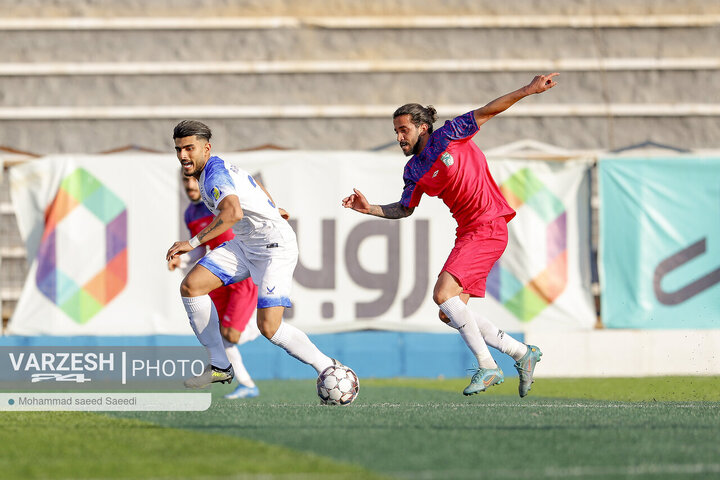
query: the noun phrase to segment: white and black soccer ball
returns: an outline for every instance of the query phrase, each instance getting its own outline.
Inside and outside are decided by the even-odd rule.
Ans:
[[[342,365],[334,365],[325,369],[317,378],[317,392],[322,404],[331,405],[350,405],[356,398],[359,391],[359,381],[357,376],[353,370],[346,366]]]

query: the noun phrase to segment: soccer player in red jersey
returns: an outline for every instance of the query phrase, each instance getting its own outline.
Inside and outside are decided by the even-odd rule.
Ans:
[[[233,392],[224,396],[230,399],[251,398],[259,396],[259,390],[245,367],[237,346],[257,338],[260,333],[255,322],[250,322],[257,303],[257,287],[250,277],[243,281],[218,288],[208,293],[217,310],[226,354],[232,365],[238,385]],[[183,186],[190,203],[184,213],[184,220],[192,238],[212,222],[214,216],[203,203],[197,180],[193,177],[183,177]],[[219,236],[205,243],[210,250],[233,238],[234,232],[230,229]],[[205,246],[201,246],[189,253],[188,263],[190,267],[207,252]],[[168,269],[173,270],[181,265],[181,256],[175,256],[168,263]]]
[[[458,225],[455,244],[434,285],[433,299],[439,307],[441,320],[458,330],[478,362],[478,368],[463,393],[470,396],[504,381],[503,373],[490,354],[487,344],[512,356],[519,374],[519,395],[524,398],[531,388],[535,366],[542,354],[538,347],[521,343],[497,328],[491,321],[469,310],[467,303],[470,297],[484,297],[487,277],[494,263],[500,258],[508,243],[507,223],[516,215],[502,195],[488,169],[486,158],[472,140],[481,125],[527,96],[544,92],[556,85],[554,78],[558,73],[537,76],[526,86],[498,98],[482,107],[455,118],[434,131],[432,126],[438,115],[432,106],[424,107],[418,104],[407,104],[394,111],[393,122],[398,142],[405,156],[411,156],[404,169],[404,188],[400,201],[385,205],[371,205],[358,189],[342,200],[342,205],[364,214],[391,219],[403,218],[412,214],[423,193],[441,198],[449,208]]]

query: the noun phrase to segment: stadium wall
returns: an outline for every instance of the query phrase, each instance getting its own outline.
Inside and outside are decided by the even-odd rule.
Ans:
[[[720,375],[720,329],[707,330],[601,330],[581,332],[565,332],[559,335],[548,332],[533,332],[526,335],[526,341],[541,346],[545,354],[537,371],[538,377],[633,377],[675,375]]]
[[[544,354],[536,377],[632,377],[678,375],[720,375],[720,330],[663,330],[657,331],[621,330],[596,330],[559,333],[535,332],[525,335],[513,333],[513,337],[541,347]],[[444,334],[373,331],[362,331],[333,334],[309,335],[318,347],[329,355],[351,366],[363,378],[421,377],[428,378],[443,377],[447,378],[466,377],[475,361],[458,334]],[[75,336],[71,337],[47,336],[0,336],[0,347],[35,346],[198,346],[195,336],[177,335],[155,335],[132,337]],[[298,362],[270,343],[261,338],[241,346],[240,351],[251,375],[257,379],[309,379],[315,376],[312,369]],[[495,358],[507,377],[517,376],[511,358],[491,349]]]

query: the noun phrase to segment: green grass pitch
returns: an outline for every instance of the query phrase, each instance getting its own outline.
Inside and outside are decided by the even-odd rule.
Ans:
[[[60,412],[7,412],[0,415],[0,478],[97,479],[384,479],[564,479],[568,478],[697,479],[720,478],[720,377],[666,377],[635,379],[539,379],[526,399],[518,398],[516,377],[485,393],[465,398],[460,392],[468,380],[362,379],[359,399],[349,407],[319,406],[312,381],[259,381],[261,397],[249,400],[223,400],[229,386],[213,386],[213,406],[206,412],[127,412],[115,414]]]

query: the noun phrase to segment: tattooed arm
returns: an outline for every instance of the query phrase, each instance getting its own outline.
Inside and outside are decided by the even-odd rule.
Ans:
[[[219,213],[210,224],[200,231],[196,237],[201,244],[213,239],[222,234],[243,218],[243,212],[237,195],[228,195],[222,200],[218,206]],[[174,256],[189,252],[194,248],[189,241],[180,241],[174,243],[167,252],[166,256],[166,260],[170,261]]]
[[[396,219],[407,217],[413,213],[414,208],[409,208],[402,205],[398,202],[386,205],[371,205],[360,191],[353,189],[354,193],[342,200],[342,205],[346,208],[350,208],[361,213],[367,214],[383,218]]]
[[[398,202],[386,205],[371,205],[368,214],[383,218],[394,219],[398,219],[407,217],[413,213],[414,208],[408,208],[402,205]]]

